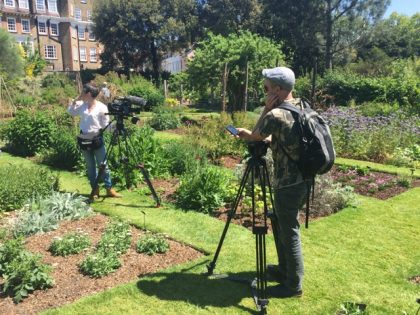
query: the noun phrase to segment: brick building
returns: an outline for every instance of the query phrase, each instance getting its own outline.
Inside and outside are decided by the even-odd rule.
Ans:
[[[27,43],[32,51],[36,48],[48,63],[47,70],[52,71],[78,71],[82,69],[96,69],[100,67],[99,55],[102,51],[102,47],[95,39],[92,29],[93,24],[91,20],[93,0],[0,0],[0,27],[6,30],[15,37],[16,41],[20,43]]]

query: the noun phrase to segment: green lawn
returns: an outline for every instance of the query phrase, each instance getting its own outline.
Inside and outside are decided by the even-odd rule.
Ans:
[[[420,187],[386,201],[381,201],[361,196],[357,208],[348,208],[334,215],[310,223],[309,229],[302,229],[305,266],[304,296],[300,299],[270,299],[268,314],[334,314],[342,302],[349,301],[367,303],[369,314],[414,314],[417,309],[416,298],[420,297],[419,287],[407,281],[409,277],[420,274],[420,248],[418,240],[420,221]],[[212,259],[211,255],[190,263],[172,267],[125,285],[88,297],[61,308],[44,312],[48,314],[253,314],[255,307],[247,285],[223,280],[210,279],[200,274],[206,270],[205,263]],[[153,199],[133,192],[123,192],[124,199],[99,201],[92,204],[96,211],[109,215],[121,217],[139,226],[143,226],[143,210],[146,214],[146,227],[151,230],[165,232],[175,239],[192,245],[208,253],[215,251],[224,223],[206,215],[174,209],[170,204],[155,209]],[[231,225],[218,261],[215,272],[231,273],[248,278],[253,277],[255,267],[254,238],[250,231],[238,226]],[[67,191],[89,192],[86,179],[67,172],[61,172],[61,188]],[[270,233],[267,240],[268,262],[274,262],[275,255],[274,242]],[[5,163],[30,163],[22,159],[13,158],[6,154],[0,154],[0,166]]]

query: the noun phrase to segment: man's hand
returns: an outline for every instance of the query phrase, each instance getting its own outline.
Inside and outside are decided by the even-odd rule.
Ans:
[[[265,111],[270,111],[275,105],[279,99],[279,96],[275,94],[269,94],[266,96],[265,103]]]

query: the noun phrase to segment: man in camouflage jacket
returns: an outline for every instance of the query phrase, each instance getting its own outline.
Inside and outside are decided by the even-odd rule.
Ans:
[[[284,151],[295,161],[299,159],[299,138],[298,127],[290,111],[278,107],[285,101],[299,107],[300,99],[294,99],[292,93],[296,77],[291,69],[283,67],[263,70],[264,86],[266,93],[265,107],[253,131],[238,127],[238,137],[250,141],[261,141],[271,136],[271,148],[273,153],[274,169],[274,176],[271,180],[274,194],[274,212],[275,218],[272,222],[273,228],[275,240],[279,263],[278,265],[267,265],[267,272],[281,284],[268,288],[269,295],[276,297],[284,297],[301,296],[304,270],[300,236],[300,225],[298,219],[299,210],[304,203],[308,192],[308,188],[296,163],[287,156]]]

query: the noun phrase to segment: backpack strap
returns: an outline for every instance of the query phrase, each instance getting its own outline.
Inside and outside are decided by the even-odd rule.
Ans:
[[[302,139],[304,134],[300,120],[300,116],[302,115],[302,111],[292,104],[288,102],[283,102],[278,108],[290,111],[296,123],[298,123],[299,135],[301,141]],[[284,146],[279,143],[280,146],[285,155],[292,161],[296,164],[298,165],[298,161],[293,159],[284,147]],[[301,142],[300,145],[302,145]]]

